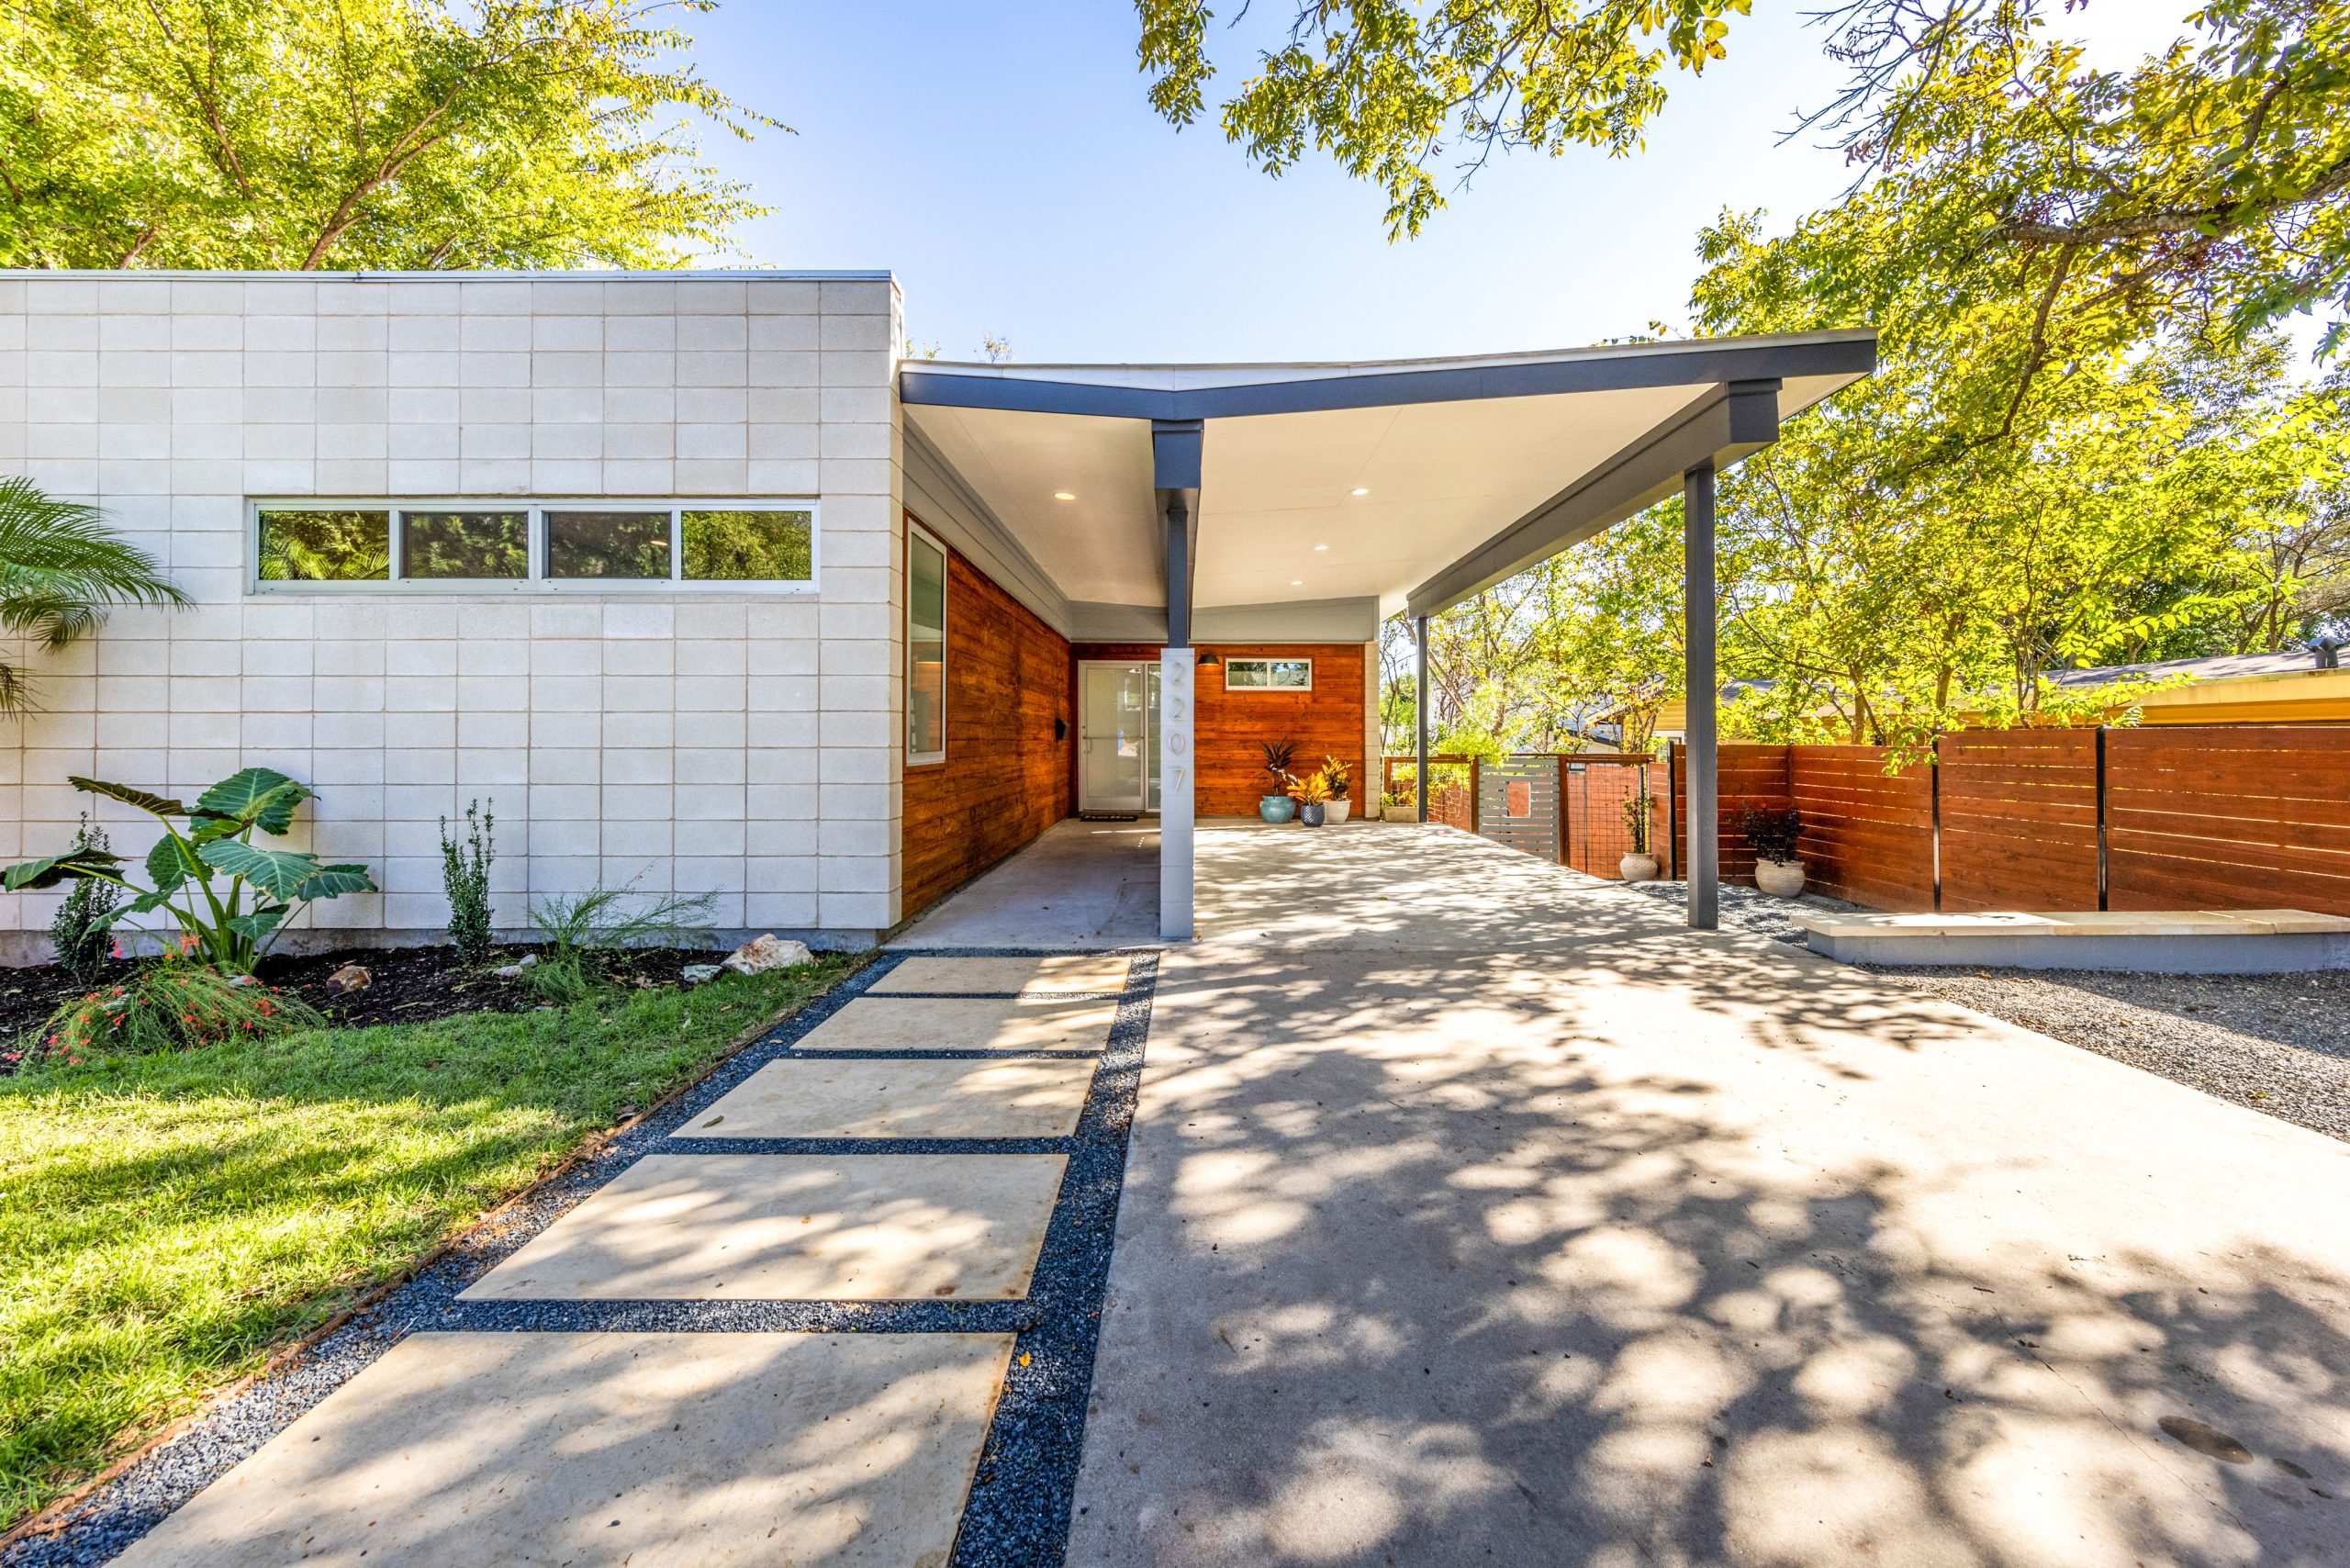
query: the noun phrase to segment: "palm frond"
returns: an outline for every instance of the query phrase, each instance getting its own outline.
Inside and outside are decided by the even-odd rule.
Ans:
[[[183,605],[189,601],[151,554],[116,535],[96,507],[50,498],[27,477],[0,477],[0,629],[39,636],[50,648],[62,647],[92,631],[107,607],[119,604]]]

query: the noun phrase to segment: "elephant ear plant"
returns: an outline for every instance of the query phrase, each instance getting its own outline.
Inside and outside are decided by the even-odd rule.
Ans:
[[[77,790],[116,800],[151,813],[162,823],[164,834],[144,860],[149,889],[130,881],[128,863],[110,851],[81,846],[56,857],[18,864],[0,871],[0,887],[14,891],[87,879],[115,884],[134,895],[125,913],[136,914],[162,910],[179,924],[205,962],[227,973],[250,973],[289,917],[310,902],[377,890],[363,865],[324,865],[312,854],[254,845],[255,829],[274,837],[286,834],[299,802],[314,797],[307,787],[274,770],[253,767],[207,789],[192,806],[134,788],[76,777],[69,780]]]

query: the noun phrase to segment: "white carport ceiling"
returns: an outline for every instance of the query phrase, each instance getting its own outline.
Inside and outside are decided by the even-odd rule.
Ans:
[[[913,361],[901,367],[905,415],[1071,601],[1164,606],[1164,532],[1152,484],[1151,419],[1203,418],[1195,609],[1375,598],[1386,614],[1403,610],[1406,596],[1738,384],[1776,383],[1778,417],[1788,418],[1864,374],[1874,356],[1873,334],[1846,332],[1371,364],[1195,366],[970,365]]]

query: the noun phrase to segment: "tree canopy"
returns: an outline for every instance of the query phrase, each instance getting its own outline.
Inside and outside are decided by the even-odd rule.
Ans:
[[[708,12],[715,0],[140,0],[137,5],[25,0],[0,14],[0,266],[350,269],[655,266],[725,246],[734,224],[765,209],[700,158],[692,129],[696,122],[740,138],[778,123],[731,100],[677,59],[688,35],[655,20],[663,11]]]

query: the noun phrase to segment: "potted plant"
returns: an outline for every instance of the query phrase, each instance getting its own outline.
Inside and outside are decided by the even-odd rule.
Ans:
[[[1350,772],[1344,761],[1335,756],[1326,756],[1321,774],[1329,796],[1326,810],[1326,821],[1333,826],[1348,821],[1350,809]]]
[[[1415,819],[1413,797],[1403,792],[1391,790],[1382,795],[1377,815],[1382,820],[1392,822],[1409,822]]]
[[[1259,817],[1269,824],[1285,823],[1292,820],[1297,805],[1288,791],[1295,780],[1291,771],[1294,760],[1295,744],[1292,740],[1260,743],[1271,790],[1259,799]]]
[[[1797,853],[1801,824],[1800,812],[1793,808],[1749,807],[1742,812],[1741,830],[1757,857],[1755,876],[1758,888],[1770,896],[1790,900],[1802,892],[1807,878]]]
[[[1299,817],[1304,826],[1319,827],[1325,823],[1328,805],[1332,797],[1324,774],[1315,770],[1294,782],[1293,792],[1300,807]]]
[[[1619,876],[1628,882],[1644,882],[1657,879],[1661,872],[1660,862],[1651,849],[1651,822],[1655,797],[1645,790],[1624,801],[1621,809],[1628,832],[1631,848],[1619,860]]]

